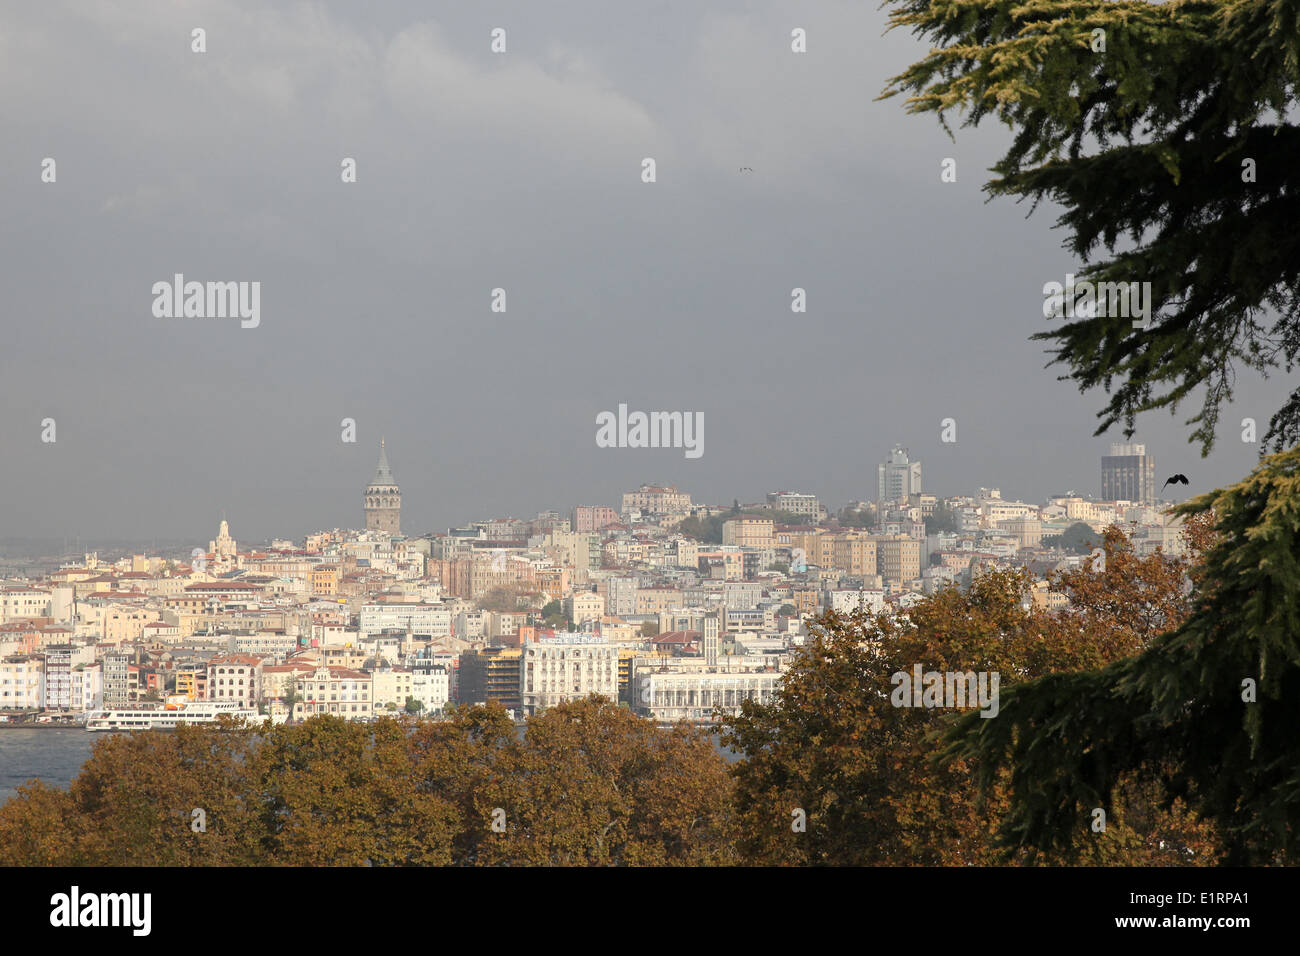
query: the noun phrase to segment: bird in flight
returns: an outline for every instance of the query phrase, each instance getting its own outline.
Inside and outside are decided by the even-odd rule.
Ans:
[[[1188,485],[1189,483],[1188,479],[1184,474],[1179,473],[1168,478],[1162,487],[1161,491],[1171,483],[1177,484]]]
[[[742,172],[748,171],[752,172],[753,171],[751,167],[741,167],[740,170]]]

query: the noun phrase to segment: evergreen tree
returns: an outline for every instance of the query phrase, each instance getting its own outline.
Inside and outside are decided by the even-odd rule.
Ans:
[[[881,98],[907,92],[909,112],[935,112],[947,130],[946,113],[968,110],[967,126],[993,115],[1015,129],[1015,138],[985,189],[989,194],[1054,201],[1065,208],[1058,222],[1070,233],[1066,245],[1085,265],[1078,277],[1090,281],[1151,283],[1151,322],[1139,329],[1128,314],[1077,317],[1035,337],[1054,342],[1055,360],[1082,389],[1102,385],[1110,396],[1097,435],[1120,421],[1131,436],[1138,412],[1176,405],[1195,389],[1205,387],[1204,405],[1188,422],[1205,455],[1212,447],[1219,409],[1232,393],[1234,366],[1291,371],[1300,351],[1300,167],[1300,130],[1293,121],[1300,77],[1300,0],[1179,0],[1162,4],[1105,0],[892,0],[891,28],[906,27],[932,44],[933,52],[891,80]],[[1273,417],[1263,445],[1280,451],[1300,440],[1299,387]]]

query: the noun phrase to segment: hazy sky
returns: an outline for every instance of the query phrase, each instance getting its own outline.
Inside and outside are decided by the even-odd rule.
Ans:
[[[932,116],[908,116],[900,99],[874,102],[889,78],[927,51],[924,42],[885,30],[886,13],[864,3],[419,2],[282,4],[153,0],[6,4],[0,16],[0,177],[5,333],[0,348],[0,536],[212,537],[223,509],[237,538],[252,541],[362,523],[361,494],[373,472],[382,433],[404,497],[403,530],[414,535],[468,520],[606,502],[645,481],[675,483],[701,501],[755,500],[778,487],[816,493],[831,507],[876,494],[876,465],[898,441],[924,463],[926,490],[955,495],[989,484],[1032,502],[1067,489],[1099,494],[1099,458],[1121,434],[1091,438],[1103,393],[1080,396],[1028,336],[1044,328],[1042,285],[1077,270],[1049,209],[986,199],[980,188],[1010,134],[995,125],[948,139]],[[1182,423],[1200,403],[1139,422],[1160,476],[1185,471],[1192,495],[1241,477],[1258,457],[1236,424],[1250,414],[1262,430],[1287,389],[1243,377],[1216,454],[1202,461]],[[260,320],[155,318],[151,286],[180,272],[189,280],[261,282]],[[619,407],[703,413],[704,451],[596,447],[596,414]],[[940,443],[942,418],[957,419],[958,442]],[[791,314],[793,287],[807,289],[808,313]],[[942,158],[957,159],[958,182],[940,182]],[[806,29],[808,53],[790,52],[792,28]],[[357,159],[358,182],[341,183],[342,158]],[[507,53],[490,52],[491,28],[505,28]],[[192,28],[207,30],[207,53],[190,52]],[[341,419],[357,420],[357,443],[341,442]],[[642,158],[657,160],[657,183],[641,182]],[[41,183],[43,158],[57,160],[57,183]],[[506,313],[489,310],[495,287],[507,291]],[[56,442],[40,441],[44,418],[56,420]]]

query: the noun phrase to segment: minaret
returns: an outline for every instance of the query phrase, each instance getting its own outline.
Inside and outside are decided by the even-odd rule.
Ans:
[[[376,472],[365,492],[365,507],[366,529],[383,531],[393,535],[400,535],[400,517],[401,499],[400,490],[394,479],[386,456],[385,441],[381,436],[381,447]]]

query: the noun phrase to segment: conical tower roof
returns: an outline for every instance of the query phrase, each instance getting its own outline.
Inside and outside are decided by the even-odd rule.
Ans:
[[[372,486],[391,486],[396,484],[388,461],[386,456],[385,441],[381,436],[381,445],[380,454],[375,474],[370,484]]]

